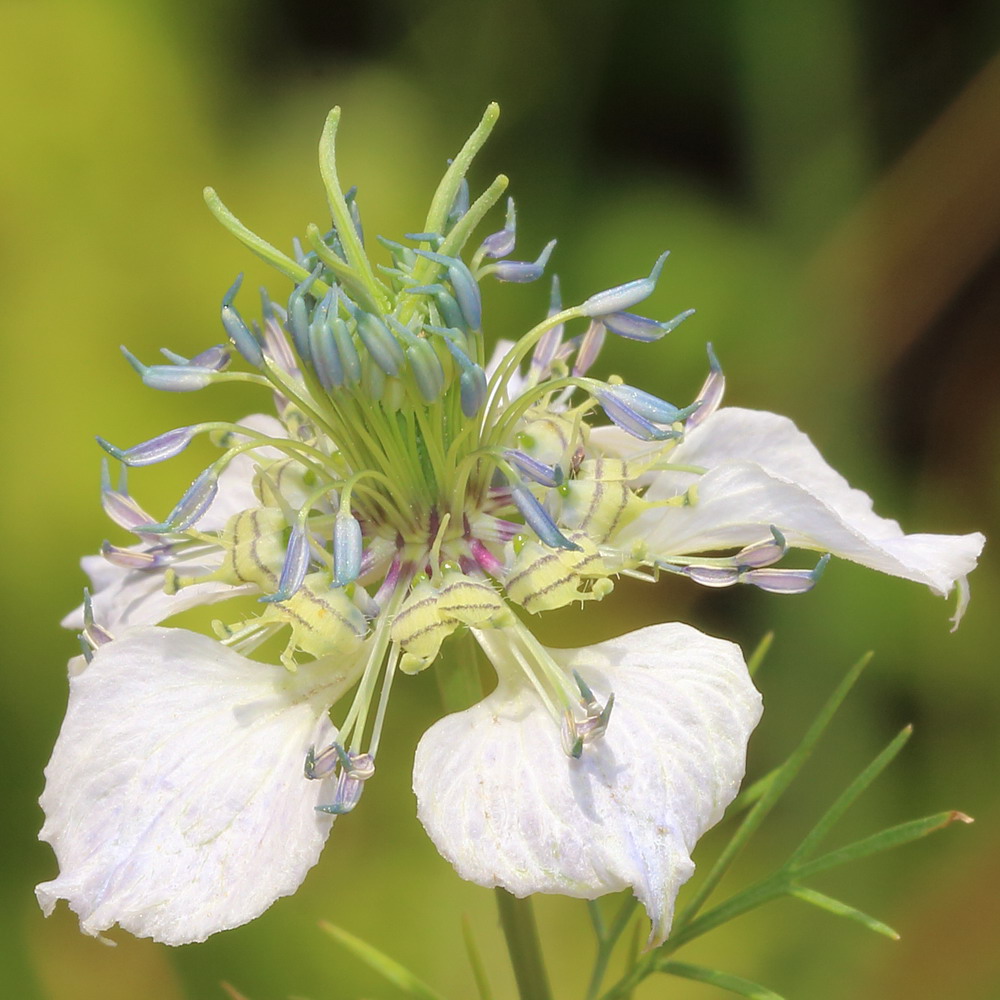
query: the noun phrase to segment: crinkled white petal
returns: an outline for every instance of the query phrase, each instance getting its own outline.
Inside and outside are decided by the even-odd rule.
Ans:
[[[768,538],[771,524],[779,528],[791,546],[827,551],[867,567],[925,584],[943,596],[973,570],[985,539],[979,532],[965,535],[905,534],[896,521],[875,515],[869,495],[856,489],[826,463],[810,440],[789,419],[767,412],[724,407],[706,419],[669,455],[670,462],[707,468],[705,475],[667,471],[658,474],[646,495],[648,499],[662,499],[683,493],[694,483],[697,491],[697,501],[689,506],[648,511],[625,529],[624,537],[642,536],[655,555],[691,554],[740,546]]]
[[[335,667],[319,660],[291,674],[282,668],[247,660],[207,637],[179,629],[146,628],[98,648],[88,669],[72,678],[67,713],[49,765],[41,804],[47,817],[39,838],[53,845],[59,864],[59,877],[38,886],[35,894],[47,915],[59,899],[66,899],[86,932],[94,935],[117,923],[135,935],[173,944],[192,942],[253,919],[279,897],[294,892],[317,859],[330,828],[330,818],[313,808],[332,793],[324,781],[307,781],[302,771],[309,745],[329,743],[333,731],[325,711],[356,677],[353,661]]]
[[[751,683],[739,648],[680,623],[648,627],[594,646],[549,652],[568,671],[577,670],[603,702],[612,691],[616,699],[606,734],[585,747],[580,760],[569,759],[562,748],[559,729],[525,679],[510,664],[498,664],[499,688],[476,706],[438,721],[422,738],[416,752],[414,784],[420,818],[436,846],[463,878],[488,887],[501,886],[517,896],[546,891],[590,899],[631,886],[652,920],[651,943],[662,941],[670,930],[676,893],[694,870],[690,854],[701,834],[718,821],[737,791],[744,773],[746,743],[761,714],[760,696]]]

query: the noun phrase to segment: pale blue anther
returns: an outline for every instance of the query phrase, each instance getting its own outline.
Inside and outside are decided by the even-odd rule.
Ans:
[[[418,335],[394,317],[388,317],[388,323],[405,345],[404,351],[422,397],[428,403],[437,401],[441,396],[445,387],[445,379],[444,372],[437,354],[426,338]]]
[[[211,384],[219,373],[214,369],[197,366],[165,365],[146,366],[142,374],[142,381],[148,387],[163,391],[178,392],[197,391]]]
[[[587,316],[594,317],[627,310],[645,299],[654,291],[658,278],[669,252],[668,250],[658,258],[649,275],[645,278],[634,280],[597,293],[586,300],[580,307],[582,313]]]
[[[461,408],[464,415],[470,419],[480,411],[486,398],[488,386],[485,373],[481,367],[473,362],[459,346],[447,335],[452,331],[444,331],[444,343],[460,367],[459,379]]]
[[[348,512],[340,511],[335,518],[333,538],[334,572],[334,586],[339,587],[346,586],[356,580],[360,572],[363,554],[363,539],[361,525],[355,517]]]
[[[483,241],[477,252],[492,259],[499,259],[507,256],[514,251],[516,240],[516,213],[514,200],[508,197],[506,218],[504,228],[487,236]]]
[[[311,556],[309,538],[308,534],[302,525],[296,524],[291,530],[277,589],[274,594],[262,596],[259,600],[265,603],[285,602],[300,589],[310,564]]]
[[[556,240],[552,240],[547,244],[534,262],[516,261],[501,261],[489,267],[488,271],[500,281],[518,283],[527,283],[535,281],[542,276],[546,265],[556,244]]]
[[[524,518],[525,522],[538,536],[541,541],[550,547],[571,550],[580,550],[580,546],[565,537],[542,505],[530,490],[521,483],[511,486],[511,495],[513,502]]]
[[[830,555],[825,553],[812,570],[779,569],[775,568],[756,569],[745,572],[740,582],[748,583],[768,592],[782,594],[794,594],[807,592],[813,587],[825,569],[830,560]]]
[[[700,403],[696,402],[684,408],[680,408],[645,391],[628,385],[608,385],[597,393],[602,402],[609,396],[617,402],[628,407],[640,416],[659,424],[668,424],[683,420],[697,410]]]
[[[465,263],[460,259],[421,249],[414,251],[421,256],[447,267],[448,279],[454,292],[454,296],[464,319],[464,323],[470,330],[480,330],[482,314],[481,299],[478,284]]]
[[[433,296],[444,327],[466,330],[470,329],[456,299],[443,285],[435,284],[406,289],[407,292],[429,294]]]
[[[195,427],[188,426],[171,430],[128,449],[120,449],[100,437],[96,439],[99,445],[113,457],[128,466],[144,466],[158,463],[180,454],[188,445],[194,437]]]
[[[678,439],[682,434],[668,427],[664,429],[656,424],[669,424],[693,411],[690,407],[685,410],[678,410],[670,404],[657,408],[655,417],[651,417],[649,407],[640,407],[646,412],[639,412],[630,396],[613,391],[632,387],[610,386],[596,392],[596,396],[608,417],[618,426],[634,437],[646,441]]]
[[[564,480],[563,469],[559,466],[549,466],[521,451],[513,449],[509,449],[504,452],[504,456],[516,470],[527,478],[540,485],[550,488],[558,487]]]
[[[101,462],[101,501],[103,510],[111,520],[122,528],[139,533],[137,529],[150,522],[149,516],[129,495],[127,490],[126,467],[122,466],[119,486],[116,490],[111,482],[108,464],[106,459]]]
[[[311,288],[322,272],[322,265],[317,265],[310,275],[296,286],[289,299],[286,323],[291,334],[296,351],[301,359],[307,362],[311,361],[309,338],[310,315],[312,311],[306,299]]]
[[[259,342],[233,305],[233,301],[241,286],[243,278],[242,272],[223,297],[221,308],[221,319],[227,334],[238,351],[247,362],[255,367],[261,367],[263,363],[263,353]]]
[[[357,309],[354,313],[358,334],[367,351],[379,368],[388,376],[397,376],[405,362],[405,356],[401,346],[381,317]]]
[[[339,351],[333,332],[331,323],[325,310],[318,307],[310,327],[310,349],[316,374],[325,390],[330,391],[343,385],[345,380],[345,374]]]
[[[669,321],[661,322],[649,318],[626,312],[618,312],[602,315],[601,322],[613,333],[624,338],[648,343],[656,341],[672,331],[695,312],[692,308],[679,314]]]
[[[745,547],[733,557],[738,568],[748,570],[769,566],[782,558],[787,550],[787,542],[784,536],[773,524],[770,528],[772,538]]]
[[[209,467],[197,477],[164,522],[140,526],[140,533],[159,534],[185,530],[197,521],[210,507],[218,492],[218,476],[213,467]]]

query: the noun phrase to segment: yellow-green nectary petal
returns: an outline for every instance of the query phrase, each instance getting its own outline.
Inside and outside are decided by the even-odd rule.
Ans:
[[[59,876],[35,890],[46,914],[65,898],[86,932],[96,935],[116,923],[132,933],[173,945],[196,941],[256,917],[279,897],[294,892],[317,859],[332,820],[314,809],[330,793],[324,781],[306,781],[302,765],[310,745],[327,745],[335,735],[325,711],[357,677],[357,663],[315,661],[293,675],[281,668],[248,660],[211,639],[182,629],[142,628],[97,649],[88,670],[72,678],[67,714],[46,773],[46,787],[40,801],[47,818],[39,837],[53,845],[59,864]]]
[[[694,870],[690,855],[700,835],[719,820],[742,781],[747,741],[761,714],[761,699],[751,683],[739,648],[679,623],[646,628],[591,647],[548,651],[567,672],[577,671],[602,701],[614,692],[614,708],[605,734],[587,746],[578,761],[565,755],[557,726],[522,676],[508,663],[497,664],[501,680],[497,690],[473,708],[438,721],[423,737],[416,752],[414,782],[419,817],[439,850],[462,877],[487,887],[501,886],[518,896],[547,891],[592,899],[630,886],[652,919],[651,943],[661,942],[669,932],[676,893]]]

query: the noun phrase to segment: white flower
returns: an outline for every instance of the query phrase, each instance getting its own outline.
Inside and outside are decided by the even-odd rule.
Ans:
[[[284,310],[263,297],[261,327],[247,325],[233,306],[239,282],[223,298],[222,321],[231,343],[253,371],[231,370],[228,347],[150,367],[127,355],[148,386],[188,392],[215,382],[246,381],[272,389],[277,415],[180,427],[125,450],[101,443],[124,466],[141,466],[175,456],[203,433],[222,451],[160,523],[144,512],[123,483],[104,480],[104,509],[138,541],[83,560],[94,592],[65,623],[80,630],[85,654],[71,662],[69,708],[46,775],[44,838],[56,851],[61,873],[36,891],[46,913],[65,898],[92,935],[118,924],[135,934],[178,945],[239,925],[296,888],[314,864],[335,816],[353,810],[374,774],[393,679],[430,667],[453,632],[469,628],[496,669],[500,685],[482,703],[436,722],[419,743],[414,778],[419,814],[433,841],[464,878],[517,893],[558,892],[590,898],[630,886],[650,914],[652,943],[664,939],[699,836],[720,818],[742,781],[747,741],[761,711],[739,649],[680,624],[657,625],[592,647],[548,650],[519,616],[605,598],[622,572],[646,578],[670,570],[712,587],[746,582],[778,593],[811,588],[817,571],[777,566],[789,546],[833,553],[947,592],[973,568],[982,537],[906,536],[825,465],[806,438],[778,416],[718,408],[723,381],[716,359],[698,400],[683,408],[625,384],[588,375],[607,332],[642,341],[658,340],[689,314],[662,324],[627,311],[653,291],[665,254],[649,274],[563,310],[555,293],[547,319],[486,362],[478,282],[486,276],[517,282],[539,277],[552,245],[534,263],[512,261],[514,214],[465,261],[462,246],[504,185],[497,183],[469,209],[462,174],[495,118],[492,110],[446,174],[413,247],[387,242],[393,267],[376,270],[362,246],[355,202],[345,200],[332,165],[334,114],[323,137],[324,172],[335,228],[294,261],[263,244],[209,197],[226,226],[298,282]],[[211,604],[218,612],[211,637],[169,624],[178,613]],[[285,640],[278,665],[254,658],[274,636]],[[567,325],[587,321],[579,337],[564,337]],[[590,429],[599,410],[616,426]]]

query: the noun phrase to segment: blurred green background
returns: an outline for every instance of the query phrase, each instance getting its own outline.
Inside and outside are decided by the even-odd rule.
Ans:
[[[175,951],[118,933],[116,950],[80,935],[66,909],[43,921],[31,888],[56,872],[50,848],[36,842],[42,774],[66,701],[65,661],[77,644],[56,622],[81,596],[80,555],[94,551],[108,530],[98,505],[99,433],[124,446],[196,419],[238,417],[261,406],[252,393],[226,388],[180,397],[145,390],[117,352],[121,342],[147,360],[162,345],[190,355],[221,338],[217,303],[238,270],[283,297],[289,290],[212,222],[199,193],[209,182],[249,225],[282,247],[324,213],[314,151],[326,109],[341,104],[341,178],[359,186],[367,233],[394,235],[419,228],[434,182],[489,100],[500,101],[504,116],[473,173],[474,188],[507,171],[519,209],[519,248],[531,256],[552,236],[567,301],[645,273],[662,248],[674,251],[648,312],[665,317],[694,305],[699,314],[660,345],[610,344],[602,365],[671,399],[688,400],[701,382],[709,340],[729,373],[729,402],[790,414],[838,469],[912,531],[962,532],[994,528],[998,489],[1000,340],[1000,6],[988,0],[701,2],[478,0],[332,2],[263,0],[2,0],[0,111],[5,145],[0,185],[0,299],[3,303],[3,664],[0,680],[0,756],[5,767],[0,895],[0,995],[28,1000],[221,998],[224,979],[255,1000],[400,996],[316,929],[325,918],[385,949],[455,1000],[474,995],[460,940],[466,913],[501,1000],[514,992],[489,892],[458,881],[415,820],[408,770],[417,738],[438,713],[432,677],[397,686],[377,779],[356,813],[338,823],[322,861],[300,892],[248,926]],[[541,624],[549,642],[581,643],[673,617],[752,646],[770,628],[778,635],[760,679],[768,710],[752,745],[751,774],[760,775],[787,753],[847,666],[869,648],[878,655],[823,747],[733,874],[736,886],[776,865],[841,786],[908,721],[917,726],[909,747],[838,832],[842,839],[949,806],[978,820],[818,883],[899,929],[896,945],[796,902],[772,904],[680,953],[766,983],[792,1000],[1000,997],[1000,837],[996,566],[988,549],[962,629],[948,633],[949,607],[919,587],[835,562],[815,592],[800,598],[628,584],[586,617],[563,612]],[[590,935],[582,903],[546,896],[536,905],[558,998],[579,997],[589,969]],[[545,287],[491,287],[486,319],[493,336],[516,336],[545,310]],[[165,511],[200,466],[198,452],[132,479],[147,507]],[[638,998],[723,996],[681,980],[652,980]]]

